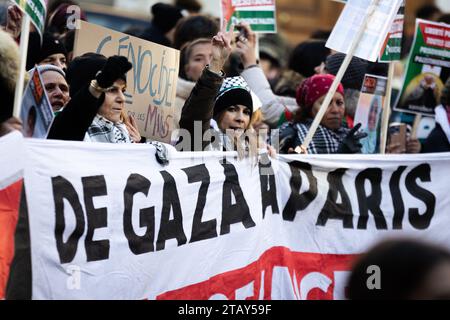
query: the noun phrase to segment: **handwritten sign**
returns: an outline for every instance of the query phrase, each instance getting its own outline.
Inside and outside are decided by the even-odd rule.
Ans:
[[[174,124],[176,90],[178,75],[180,54],[178,50],[163,46],[99,26],[81,21],[81,28],[77,31],[74,50],[74,56],[79,56],[88,52],[95,52],[106,56],[119,55],[127,57],[133,67],[127,75],[126,110],[135,117],[141,135],[153,140],[169,143]]]

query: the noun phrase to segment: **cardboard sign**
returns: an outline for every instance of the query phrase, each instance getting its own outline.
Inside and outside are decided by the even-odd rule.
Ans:
[[[23,123],[23,133],[25,137],[29,137],[45,139],[47,135],[54,118],[53,111],[45,90],[41,76],[37,68],[35,68],[25,91],[22,102],[21,113],[21,119]]]
[[[405,3],[403,2],[391,26],[391,28],[383,46],[383,49],[379,58],[379,62],[387,62],[399,60],[401,59],[402,42],[404,25]]]
[[[362,123],[361,130],[367,133],[367,137],[360,140],[362,147],[362,153],[367,154],[379,153],[379,127],[381,120],[381,116],[385,98],[387,85],[387,78],[374,75],[367,75],[366,74],[355,114],[354,123]]]
[[[355,36],[365,20],[368,7],[373,3],[375,4],[375,11],[368,22],[363,35],[362,39],[358,44],[354,55],[360,58],[374,62],[378,59],[380,53],[384,42],[396,15],[403,0],[348,0],[326,44],[327,47],[336,51],[348,54],[352,45]]]
[[[444,84],[450,73],[450,25],[446,24],[417,19],[415,35],[407,66],[402,89],[396,104],[395,110],[403,112],[433,116],[435,107],[440,104],[440,100]]]
[[[135,117],[141,135],[150,139],[169,143],[174,124],[175,103],[180,54],[178,50],[170,48],[147,41],[122,33],[82,21],[81,28],[77,30],[74,49],[74,57],[79,56],[88,52],[100,53],[106,56],[119,55],[127,57],[133,67],[127,74],[126,111]]]
[[[250,25],[252,30],[257,33],[277,33],[276,14],[276,7],[275,0],[221,0],[222,15],[222,19],[226,19],[228,22],[228,31],[231,24],[237,25],[240,22],[246,22]]]

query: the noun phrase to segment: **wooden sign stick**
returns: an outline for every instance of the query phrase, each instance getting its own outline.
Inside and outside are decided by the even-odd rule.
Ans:
[[[343,77],[364,34],[365,29],[370,19],[374,13],[379,0],[373,0],[368,8],[367,13],[360,27],[356,36],[353,40],[350,49],[343,62],[320,108],[318,113],[314,119],[312,124],[304,141],[303,144],[294,150],[298,153],[304,153],[307,149],[312,140],[321,121],[336,91],[339,84]]]

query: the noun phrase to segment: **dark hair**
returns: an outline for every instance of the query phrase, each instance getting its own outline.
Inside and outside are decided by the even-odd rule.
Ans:
[[[315,67],[319,66],[323,62],[325,62],[326,58],[331,52],[329,48],[325,47],[326,40],[308,40],[303,42],[296,46],[290,56],[288,65],[289,69],[293,70],[305,77],[309,77],[315,74]]]
[[[429,20],[429,18],[431,18],[433,14],[440,13],[441,13],[441,10],[436,6],[432,4],[428,4],[420,7],[416,10],[416,17],[422,19]]]
[[[311,39],[316,39],[327,40],[331,34],[331,30],[327,30],[319,29],[312,32],[312,34],[310,36]]]
[[[355,300],[384,299],[388,300],[393,299],[408,299],[413,298],[415,293],[420,289],[429,273],[437,266],[444,262],[450,262],[450,253],[446,250],[437,246],[420,242],[410,239],[398,239],[396,240],[387,240],[380,243],[361,256],[353,266],[351,275],[348,282],[348,298]],[[369,289],[367,283],[371,274],[368,270],[369,266],[375,266],[380,269],[381,289]]]
[[[438,22],[442,22],[448,24],[450,24],[450,13],[445,13],[441,15],[437,21]]]
[[[174,5],[180,8],[188,10],[190,12],[199,13],[202,9],[202,5],[199,1],[195,0],[176,0]]]
[[[174,37],[174,49],[181,49],[187,43],[199,38],[211,38],[216,35],[219,30],[219,22],[215,18],[205,15],[198,15],[194,16],[191,16],[180,19],[176,27]]]

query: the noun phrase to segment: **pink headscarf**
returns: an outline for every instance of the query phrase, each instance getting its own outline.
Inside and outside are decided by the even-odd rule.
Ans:
[[[327,94],[336,76],[329,74],[318,74],[304,80],[297,89],[296,96],[296,100],[299,106],[306,109],[310,109],[318,99]],[[336,91],[343,95],[344,95],[344,87],[340,83]]]

